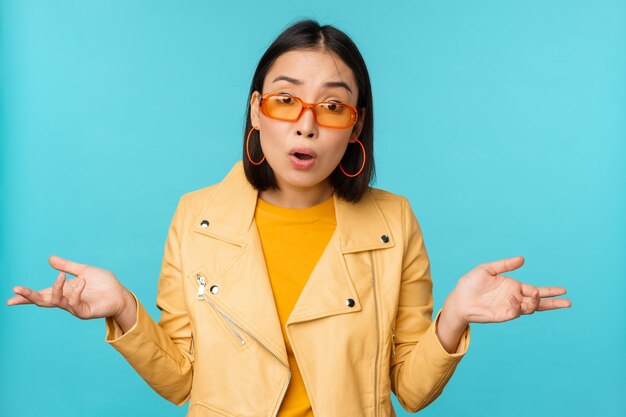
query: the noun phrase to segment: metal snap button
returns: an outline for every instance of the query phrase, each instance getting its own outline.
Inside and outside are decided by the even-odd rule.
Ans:
[[[387,235],[382,235],[380,238],[383,243],[388,243],[390,239],[389,238]]]
[[[209,225],[209,221],[207,220],[202,220],[200,224],[201,227],[203,228],[207,228]]]
[[[219,287],[216,285],[214,285],[210,287],[210,292],[213,294],[217,294],[219,291]]]
[[[350,298],[346,300],[346,305],[349,307],[353,307],[355,305],[355,301],[351,298]]]

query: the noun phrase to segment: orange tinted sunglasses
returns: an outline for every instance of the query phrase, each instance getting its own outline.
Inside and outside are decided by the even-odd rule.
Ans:
[[[267,93],[262,96],[260,103],[261,112],[266,116],[273,119],[293,122],[299,120],[306,109],[313,109],[314,119],[319,126],[342,129],[353,127],[356,123],[358,118],[358,112],[356,108],[348,104],[332,102],[307,103],[298,97],[277,93]]]

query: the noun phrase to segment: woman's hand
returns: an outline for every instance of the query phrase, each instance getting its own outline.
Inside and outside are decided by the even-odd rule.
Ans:
[[[436,332],[443,347],[450,353],[456,352],[462,335],[469,323],[492,323],[508,321],[519,317],[523,314],[532,314],[536,311],[543,311],[571,307],[571,301],[566,299],[544,299],[567,293],[564,287],[538,287],[523,283],[509,277],[500,274],[508,271],[512,271],[523,265],[524,257],[519,256],[479,265],[460,279],[455,288],[449,295],[445,302],[437,325]]]
[[[12,289],[17,295],[7,300],[7,305],[32,304],[42,307],[55,307],[62,308],[78,318],[87,319],[110,317],[134,317],[133,311],[136,307],[134,299],[128,290],[120,284],[114,275],[110,271],[92,266],[73,262],[56,256],[50,256],[49,262],[52,267],[60,271],[52,287],[37,291],[21,286],[17,286]],[[74,279],[66,280],[66,273],[76,275]]]
[[[545,299],[547,298],[565,294],[567,289],[560,287],[539,287],[523,283],[509,277],[500,274],[517,269],[523,265],[524,257],[519,256],[512,258],[504,259],[480,265],[462,277],[446,302],[450,315],[459,323],[491,323],[508,321],[524,315],[532,314],[536,311],[543,311],[571,307],[571,301],[566,299]]]

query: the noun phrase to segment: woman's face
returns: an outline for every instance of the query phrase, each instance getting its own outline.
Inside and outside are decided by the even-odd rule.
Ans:
[[[357,124],[352,128],[342,129],[323,127],[316,124],[312,109],[306,109],[299,120],[293,122],[271,119],[261,113],[259,103],[261,92],[255,91],[251,98],[251,124],[259,129],[261,146],[267,162],[272,169],[281,190],[314,190],[327,191],[331,187],[328,177],[336,168],[343,156],[349,142],[360,133],[364,117],[360,108]],[[262,94],[269,93],[281,93],[299,97],[305,102],[316,103],[323,101],[335,101],[356,107],[358,95],[355,79],[352,71],[344,62],[331,52],[314,50],[296,50],[285,53],[277,58],[265,77]]]

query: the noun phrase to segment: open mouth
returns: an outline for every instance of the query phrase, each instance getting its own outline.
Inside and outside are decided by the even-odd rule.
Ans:
[[[311,155],[297,152],[292,155],[294,156],[300,160],[309,160],[313,158],[313,156]]]

